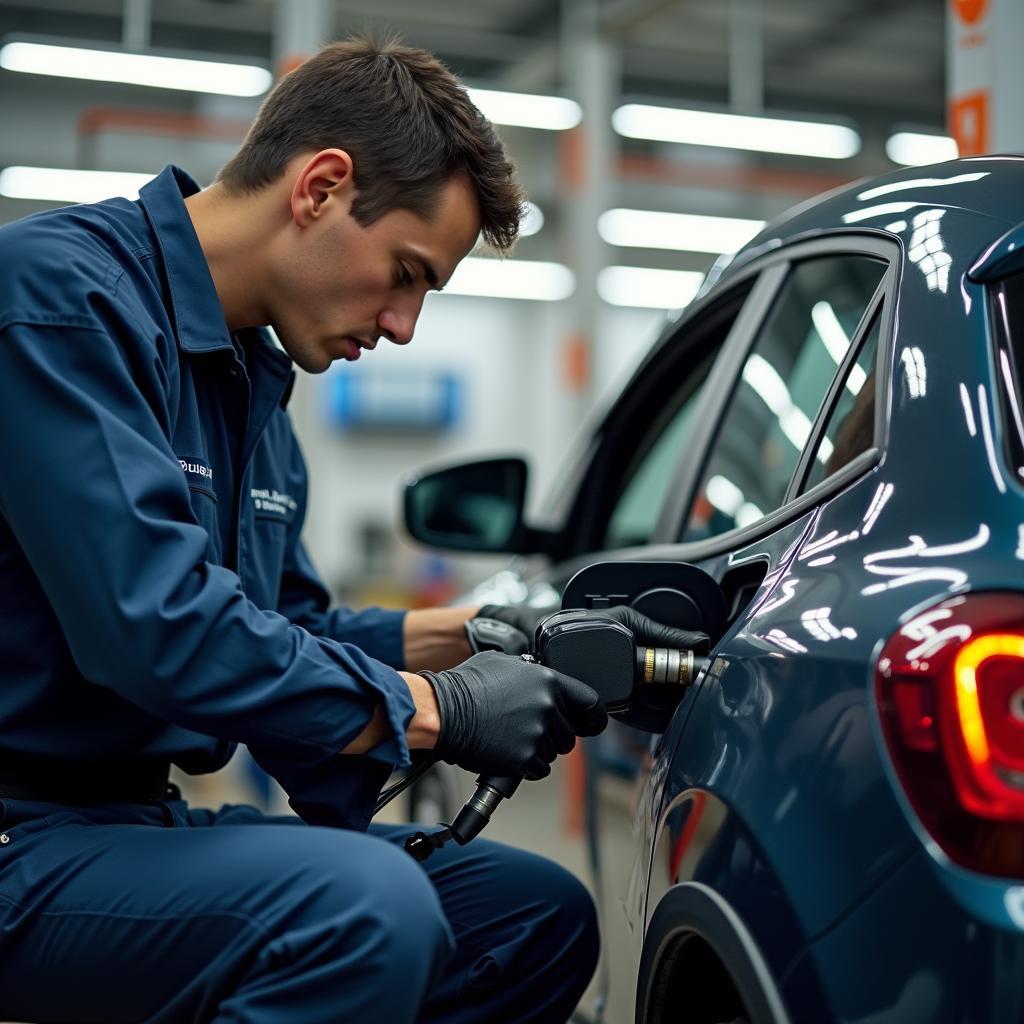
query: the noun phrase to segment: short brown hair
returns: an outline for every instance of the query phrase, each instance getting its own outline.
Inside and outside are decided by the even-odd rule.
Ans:
[[[352,154],[355,184],[359,192],[350,211],[365,226],[393,209],[403,207],[429,219],[437,207],[443,185],[455,174],[465,173],[473,185],[481,214],[481,230],[488,243],[506,252],[517,238],[525,197],[514,176],[514,168],[492,126],[471,101],[463,85],[439,59],[424,50],[403,46],[393,39],[378,41],[366,35],[328,45],[284,77],[268,95],[238,152],[217,177],[232,192],[253,192],[279,179],[290,159],[304,151],[340,147]]]

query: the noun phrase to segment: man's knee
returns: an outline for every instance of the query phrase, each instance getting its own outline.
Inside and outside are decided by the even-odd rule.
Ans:
[[[444,959],[453,947],[451,931],[434,887],[418,864],[404,852],[380,840],[363,834],[325,829],[311,829],[305,834],[287,893],[288,906],[282,906],[270,930],[276,936],[317,933],[329,934],[342,948],[360,947],[364,955],[373,959]]]
[[[584,885],[572,874],[551,862],[545,861],[541,873],[543,886],[550,901],[558,907],[556,931],[551,937],[553,943],[557,943],[561,946],[563,968],[569,963],[575,964],[579,976],[585,976],[584,985],[590,978],[596,966],[600,948],[599,930],[595,905],[590,893]]]

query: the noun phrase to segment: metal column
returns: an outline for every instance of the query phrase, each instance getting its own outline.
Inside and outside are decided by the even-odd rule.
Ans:
[[[330,40],[332,28],[330,3],[326,0],[277,0],[275,7],[273,47],[273,69],[278,76],[285,74],[318,50]]]
[[[581,102],[584,112],[582,124],[563,134],[560,164],[565,217],[563,251],[577,279],[575,292],[566,304],[570,322],[561,342],[561,379],[564,385],[561,400],[568,423],[577,425],[593,401],[593,352],[601,310],[596,278],[608,262],[608,248],[597,232],[598,217],[612,205],[617,177],[615,136],[611,128],[611,113],[619,91],[620,72],[617,46],[601,32],[597,0],[562,0],[562,48],[568,91]]]
[[[948,126],[951,135],[956,139],[961,156],[998,152],[1024,152],[1024,120],[1020,113],[1020,97],[1024,89],[1024,63],[1020,55],[1021,42],[1024,38],[1024,4],[1019,0],[947,0]]]

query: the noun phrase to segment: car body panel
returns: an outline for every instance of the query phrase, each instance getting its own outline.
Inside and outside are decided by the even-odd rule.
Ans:
[[[594,435],[574,503],[562,495],[568,533],[592,471],[634,389],[730,289],[753,285],[706,381],[650,543],[630,549],[574,554],[531,575],[521,589],[530,604],[552,598],[576,570],[598,559],[678,560],[698,565],[732,594],[735,614],[698,680],[683,697],[664,735],[633,747],[637,773],[632,833],[591,826],[605,929],[615,931],[608,1024],[624,1024],[637,982],[647,927],[680,886],[706,886],[721,898],[755,943],[794,1021],[1024,1021],[1024,880],[987,878],[955,866],[923,829],[903,792],[882,738],[875,692],[876,661],[884,643],[907,621],[947,597],[972,591],[1024,590],[1024,487],[1007,466],[986,281],[1024,268],[1024,158],[998,156],[909,169],[832,192],[769,225],[732,260],[720,260],[695,304],[666,332]],[[874,446],[802,495],[799,485],[841,379],[832,384],[783,505],[752,525],[683,544],[688,511],[747,355],[793,261],[842,252],[870,252],[888,260],[878,358]],[[628,862],[601,854],[610,839],[632,844]],[[765,576],[751,587],[751,566]]]
[[[784,980],[783,996],[796,1020],[866,1020],[904,1024],[951,1024],[964,1021],[1017,1022],[1024,1020],[1024,936],[1017,930],[986,926],[977,920],[979,901],[971,900],[968,907],[950,899],[945,874],[920,847],[870,895],[817,941],[807,946]],[[972,882],[983,885],[999,903],[1004,902],[1007,885],[976,878]]]
[[[1024,500],[1001,464],[1001,426],[991,390],[994,373],[983,291],[966,276],[980,246],[999,232],[992,220],[948,205],[940,221],[962,244],[934,249],[950,259],[927,268],[907,252],[891,347],[890,422],[877,466],[823,505],[771,590],[756,597],[738,626],[720,642],[693,707],[673,722],[647,784],[654,790],[639,806],[659,809],[640,832],[654,855],[647,920],[665,891],[688,875],[730,895],[778,976],[846,914],[855,919],[859,904],[873,905],[878,916],[861,915],[870,934],[895,915],[876,896],[911,862],[930,861],[929,914],[910,914],[903,945],[914,947],[930,915],[942,941],[917,942],[916,953],[872,962],[873,977],[888,981],[875,992],[873,1012],[898,1013],[916,999],[922,1020],[969,1019],[947,1008],[972,1006],[970,994],[927,987],[956,956],[958,920],[1018,962],[1022,915],[1006,911],[1008,886],[955,868],[922,832],[900,793],[879,736],[873,691],[874,655],[888,636],[918,609],[965,590],[1020,589]],[[681,874],[678,847],[691,830],[693,804],[717,807],[718,829],[705,848],[720,848],[722,830],[733,832],[732,857],[749,859],[747,868],[722,876],[715,857],[692,857]],[[865,1003],[863,976],[823,941],[812,960],[827,977],[826,990],[845,988],[854,1002]],[[832,1004],[828,1017],[860,1019],[862,1009]],[[759,877],[763,883],[755,893],[741,885]]]

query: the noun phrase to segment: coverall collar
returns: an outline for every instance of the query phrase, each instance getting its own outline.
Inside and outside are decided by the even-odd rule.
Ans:
[[[207,262],[183,200],[201,190],[199,185],[185,170],[170,164],[163,171],[140,189],[140,202],[154,230],[168,283],[172,316],[180,348],[189,353],[231,351],[234,347]],[[294,381],[291,358],[275,346],[264,329],[255,327],[245,334],[256,341],[261,362],[278,378],[285,381],[280,402],[282,408],[287,405]]]
[[[172,316],[176,329],[179,346],[188,353],[232,350],[232,342],[209,268],[184,202],[185,198],[200,191],[200,186],[188,173],[173,165],[168,165],[162,172],[140,189],[140,201],[153,227],[168,282]]]

